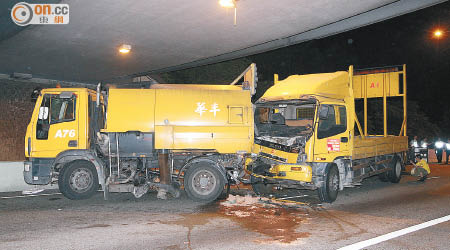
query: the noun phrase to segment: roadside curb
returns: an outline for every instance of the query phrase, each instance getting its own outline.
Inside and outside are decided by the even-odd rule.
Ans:
[[[0,176],[0,193],[5,192],[12,192],[29,190],[34,189],[56,189],[59,187],[56,185],[47,185],[43,186],[39,185],[30,185],[26,184],[23,178],[23,162],[0,161],[0,168],[2,172]]]

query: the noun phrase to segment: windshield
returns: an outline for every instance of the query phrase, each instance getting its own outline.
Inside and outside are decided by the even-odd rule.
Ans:
[[[255,121],[257,128],[258,136],[268,135],[273,136],[289,136],[291,137],[300,134],[304,134],[306,131],[311,130],[313,124],[315,111],[315,104],[277,104],[279,105],[263,106],[258,106],[255,111]]]
[[[256,107],[255,114],[255,137],[258,144],[290,152],[299,152],[305,144],[307,139],[311,136],[314,120],[316,107],[315,103],[308,102],[310,103],[281,103],[261,104]]]
[[[62,122],[69,121],[73,120],[75,116],[74,113],[74,102],[75,102],[74,98],[72,98],[60,99],[58,96],[54,95],[51,98],[51,105],[50,103],[51,108],[50,109],[51,119],[50,124]]]

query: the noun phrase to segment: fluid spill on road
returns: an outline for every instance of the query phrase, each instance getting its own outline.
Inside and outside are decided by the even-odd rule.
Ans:
[[[235,196],[237,199],[236,203],[223,202],[219,212],[238,223],[243,227],[270,237],[270,240],[285,243],[289,243],[298,239],[307,237],[311,234],[307,232],[297,232],[297,227],[307,219],[307,215],[306,210],[292,207],[281,207],[276,204],[272,204],[268,203],[264,200],[254,203],[251,201],[257,197],[244,197],[244,201],[240,203],[239,198]]]
[[[176,225],[180,225],[188,228],[187,241],[188,247],[191,248],[191,235],[193,227],[204,225],[217,218],[225,218],[237,223],[242,227],[248,230],[259,233],[270,238],[259,239],[257,242],[272,242],[289,243],[301,238],[309,237],[310,232],[297,232],[299,225],[308,219],[308,209],[292,205],[283,205],[270,202],[268,198],[263,198],[247,196],[236,196],[230,195],[228,199],[222,202],[213,203],[202,207],[202,212],[193,214],[184,214],[182,219],[174,221],[161,221],[159,223]]]

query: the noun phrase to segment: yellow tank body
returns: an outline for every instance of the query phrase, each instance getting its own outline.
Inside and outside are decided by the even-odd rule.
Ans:
[[[118,132],[137,131],[149,133],[154,133],[155,141],[155,149],[190,150],[212,150],[221,153],[235,153],[239,151],[250,152],[253,144],[253,115],[250,91],[244,90],[239,86],[227,85],[195,85],[173,84],[158,84],[149,89],[109,89],[106,127],[102,132]]]

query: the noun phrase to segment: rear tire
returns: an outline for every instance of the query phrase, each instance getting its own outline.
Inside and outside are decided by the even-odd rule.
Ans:
[[[199,162],[187,169],[184,179],[184,188],[189,198],[195,201],[204,202],[210,202],[216,200],[220,196],[224,189],[225,183],[223,176],[218,169],[214,167],[208,162]]]
[[[401,160],[396,156],[394,156],[390,164],[390,168],[392,168],[387,172],[386,173],[388,178],[390,182],[394,183],[398,183],[400,181],[401,177],[402,168],[403,168]]]
[[[332,164],[333,165],[328,165],[325,172],[324,181],[323,186],[318,189],[318,193],[320,201],[328,203],[331,203],[335,201],[338,195],[339,189],[339,171],[336,165]]]
[[[83,160],[77,160],[67,164],[61,169],[58,180],[59,189],[64,196],[70,199],[75,200],[87,199],[93,196],[98,189],[99,185],[98,175],[95,168],[93,164],[87,161]]]

